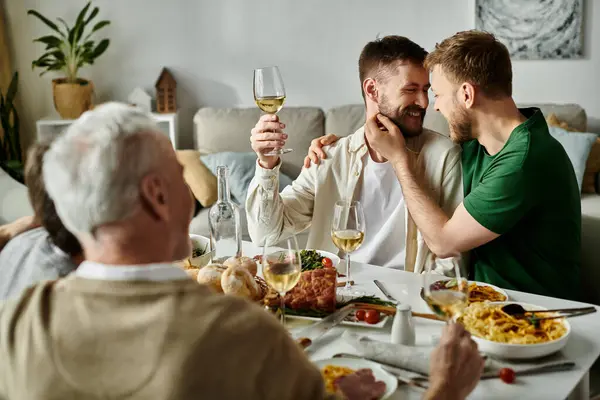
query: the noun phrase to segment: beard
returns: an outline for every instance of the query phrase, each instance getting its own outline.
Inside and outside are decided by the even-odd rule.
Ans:
[[[423,129],[423,122],[425,117],[426,111],[425,109],[415,104],[404,107],[399,110],[397,108],[390,105],[386,97],[382,95],[379,105],[379,112],[391,120],[400,130],[405,137],[412,137],[420,135]],[[420,118],[421,120],[418,128],[408,125],[406,121],[409,118],[415,118],[408,115],[412,112],[420,113]]]
[[[450,131],[450,136],[452,141],[457,144],[461,144],[469,141],[475,139],[472,130],[472,121],[469,116],[466,110],[456,103],[455,106],[455,110],[452,115],[448,120]]]

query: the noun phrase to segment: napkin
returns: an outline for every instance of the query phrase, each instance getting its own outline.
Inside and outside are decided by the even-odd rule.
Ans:
[[[423,376],[428,376],[430,355],[434,347],[424,346],[409,346],[374,340],[368,337],[347,331],[341,337],[356,350],[361,357],[367,358],[384,364],[388,364],[406,370],[417,373]],[[511,368],[518,374],[523,374],[543,367],[547,369],[562,367],[566,369],[573,368],[575,364],[565,358],[561,352],[541,359],[517,361],[502,360],[486,357],[483,378],[497,377],[501,368]]]

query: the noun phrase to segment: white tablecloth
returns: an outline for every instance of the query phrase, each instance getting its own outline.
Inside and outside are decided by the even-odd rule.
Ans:
[[[498,379],[482,380],[469,398],[476,399],[567,399],[583,399],[586,395],[589,369],[600,354],[600,312],[571,319],[572,328],[571,337],[562,352],[567,359],[574,361],[577,365],[575,370],[519,377],[514,384],[506,384]],[[413,311],[431,313],[430,309],[420,297],[421,276],[417,274],[353,262],[351,266],[351,279],[355,281],[357,289],[385,298],[373,282],[374,278],[382,281],[393,296],[400,302],[410,304]],[[390,341],[391,317],[383,329],[375,329],[340,326],[333,329],[312,346],[309,355],[312,360],[328,358],[338,353],[356,353],[352,347],[340,338],[345,329],[383,341]],[[561,308],[589,306],[587,304],[515,291],[507,291],[511,300],[525,302],[549,308]],[[440,336],[443,323],[415,317],[416,345],[431,345],[433,336]],[[421,399],[421,393],[402,384],[392,399]],[[250,242],[243,242],[243,254],[251,257],[262,252]],[[293,331],[306,326],[309,322],[289,319],[288,327]]]

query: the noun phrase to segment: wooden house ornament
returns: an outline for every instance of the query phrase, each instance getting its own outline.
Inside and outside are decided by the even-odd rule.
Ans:
[[[170,72],[164,67],[155,85],[156,91],[156,107],[158,113],[175,113],[177,109],[176,100],[176,88],[177,84],[176,81]]]

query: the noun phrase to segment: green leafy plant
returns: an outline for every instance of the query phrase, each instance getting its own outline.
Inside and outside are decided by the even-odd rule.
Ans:
[[[6,168],[18,180],[22,181],[22,156],[20,138],[20,122],[14,101],[17,93],[18,83],[18,73],[15,71],[6,93],[0,92],[0,125],[2,128],[2,135],[0,138],[0,164]]]
[[[78,15],[72,28],[61,18],[57,18],[62,27],[45,17],[35,10],[29,10],[28,14],[36,17],[53,30],[55,34],[39,37],[33,41],[38,42],[46,45],[45,52],[41,57],[32,62],[32,68],[40,68],[44,69],[40,76],[50,71],[63,71],[66,77],[66,83],[78,83],[78,70],[85,65],[92,65],[97,58],[105,52],[109,45],[109,39],[104,39],[97,43],[90,38],[98,31],[111,23],[105,19],[95,23],[89,32],[85,32],[98,13],[100,8],[96,7],[88,14],[92,2],[88,2]]]

